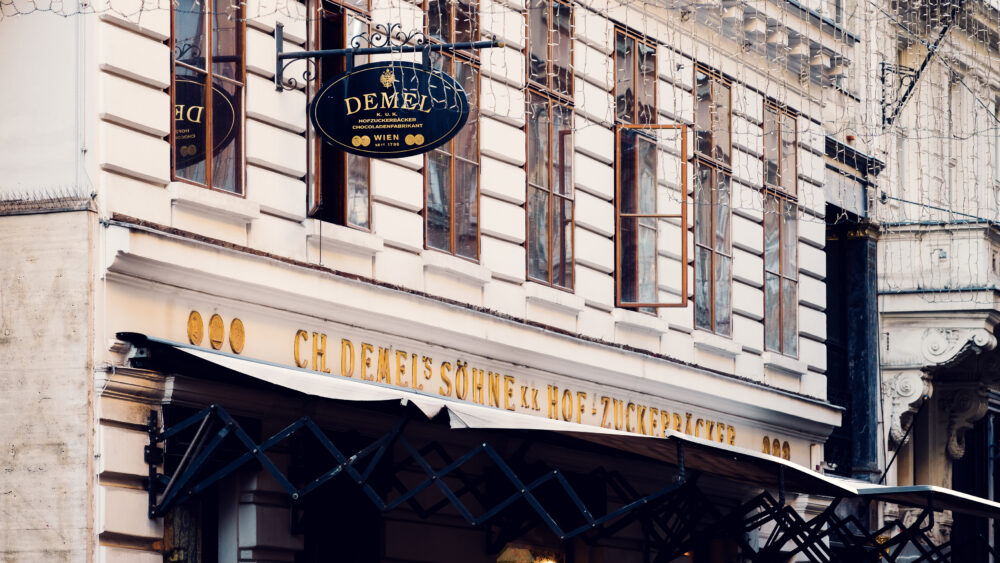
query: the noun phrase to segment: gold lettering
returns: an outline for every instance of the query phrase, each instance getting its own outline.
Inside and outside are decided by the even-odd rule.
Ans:
[[[185,105],[175,105],[175,121],[183,120],[184,110]],[[304,366],[299,366],[302,367]]]
[[[474,368],[472,370],[472,388],[473,396],[472,401],[480,404],[484,404],[484,379],[485,375],[484,371]]]
[[[762,444],[762,453],[767,454],[771,454],[771,444],[770,440],[768,436],[764,436]]]
[[[398,349],[395,354],[396,358],[396,386],[406,386],[402,379],[403,376],[406,375],[406,367],[405,362],[409,354],[406,352]]]
[[[375,93],[368,93],[363,95],[364,101],[364,109],[367,111],[377,109],[378,106],[375,103],[377,96]]]
[[[530,404],[528,403],[527,392],[530,389],[526,386],[520,386],[521,396],[521,408],[530,408]]]
[[[377,381],[386,383],[387,384],[391,384],[390,368],[390,360],[389,358],[390,348],[384,348],[380,346],[378,352]]]
[[[717,431],[718,439],[719,443],[724,443],[725,438],[724,434],[727,425],[720,421],[717,424]]]
[[[573,414],[573,397],[572,392],[568,389],[564,389],[562,396],[562,416],[564,421],[571,421]]]
[[[586,407],[585,402],[588,395],[584,392],[578,392],[576,393],[577,407],[576,423],[582,423],[582,415]]]
[[[655,436],[658,422],[659,409],[651,407],[649,409],[650,416],[650,420],[649,435]]]
[[[665,410],[660,412],[661,428],[661,435],[665,437],[667,433],[670,428],[670,421],[671,417],[669,412]]]
[[[371,359],[369,355],[373,352],[374,348],[372,344],[362,342],[361,347],[361,378],[364,380],[370,381],[374,380],[374,377],[369,377],[368,370],[371,366]]]
[[[632,432],[635,430],[632,426],[631,412],[636,411],[636,405],[630,402],[626,404],[625,415],[625,432]]]
[[[301,358],[299,345],[300,341],[308,341],[308,333],[302,330],[298,330],[295,335],[293,350],[294,360],[297,367],[302,368],[306,368],[308,365],[308,360],[302,360]]]
[[[353,343],[350,340],[342,339],[342,353],[341,358],[342,376],[347,377],[353,377],[354,369],[355,355]]]
[[[513,402],[513,389],[515,381],[514,377],[507,375],[503,375],[504,383],[504,407],[506,410],[513,411],[515,410],[515,406]]]
[[[359,98],[355,97],[349,97],[344,99],[346,106],[346,115],[350,115],[357,112],[361,109],[361,102]],[[356,103],[356,106],[352,111],[351,106],[352,102]]]
[[[417,389],[421,388],[423,386],[418,385],[417,368],[418,360],[418,356],[415,352],[412,356],[412,361],[411,380],[412,388]]]
[[[456,391],[456,396],[458,399],[465,400],[468,395],[468,389],[469,385],[467,369],[467,362],[458,361],[456,364],[455,383]]]
[[[403,92],[403,102],[402,109],[412,110],[417,108],[414,104],[417,94],[410,92]]]
[[[321,334],[314,332],[312,333],[313,343],[313,370],[326,373],[330,373],[330,369],[326,365],[326,352],[327,336],[325,333]]]
[[[673,427],[674,431],[678,432],[682,432],[682,421],[681,417],[679,413],[672,413],[673,417]]]
[[[781,456],[781,444],[779,440],[775,438],[772,443],[772,455],[779,457]]]
[[[489,396],[488,401],[489,405],[498,408],[500,404],[500,374],[498,373],[488,372],[488,386]]]
[[[622,430],[624,423],[624,414],[623,401],[616,399],[613,400],[614,424],[614,430]]]
[[[536,411],[540,411],[541,410],[537,400],[538,398],[538,388],[532,388],[532,409]]]
[[[608,418],[610,407],[611,402],[609,397],[605,396],[601,396],[600,401],[603,406],[601,423],[601,427],[606,428],[611,428]]]
[[[382,102],[381,104],[382,108],[398,108],[398,92],[393,92],[391,96],[386,92],[382,92]]]
[[[445,396],[449,396],[451,393],[452,384],[449,375],[451,368],[451,364],[448,362],[442,362],[440,369],[440,374],[443,384],[443,386],[439,388],[439,394]]]
[[[685,413],[686,420],[684,433],[690,435],[692,434],[692,427],[691,423],[692,415],[691,413]]]
[[[734,426],[727,426],[727,439],[728,445],[735,445],[736,434]]]
[[[432,108],[430,107],[424,109],[424,104],[426,100],[427,100],[429,96],[425,95],[421,95],[420,105],[418,109],[420,111],[424,113],[428,113],[430,112]]]
[[[547,386],[548,404],[548,418],[554,419],[558,419],[558,398],[559,400],[558,388],[550,385]]]
[[[790,446],[789,442],[785,441],[782,445],[781,456],[784,459],[790,461],[791,454],[790,450]]]
[[[193,123],[201,123],[204,107],[202,106],[192,106],[187,109],[186,116],[186,120]],[[195,117],[192,117],[192,111],[196,111]]]
[[[645,420],[647,408],[641,405],[637,405],[637,429],[639,434],[646,435],[646,424]]]
[[[715,421],[705,421],[707,429],[706,435],[706,439],[713,440],[713,432],[715,428]]]
[[[425,356],[421,358],[424,365],[424,379],[429,381],[432,377],[432,365],[433,361],[432,358]],[[423,389],[422,383],[418,385],[418,389]]]
[[[703,427],[704,427],[705,423],[704,419],[698,418],[696,421],[695,425],[695,429],[694,436],[696,437],[700,437],[700,432]]]

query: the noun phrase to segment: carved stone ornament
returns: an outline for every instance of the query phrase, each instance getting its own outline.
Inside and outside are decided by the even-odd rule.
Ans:
[[[987,387],[976,382],[962,387],[956,388],[950,386],[940,391],[940,406],[948,415],[948,427],[947,450],[949,457],[954,460],[960,459],[964,456],[966,447],[965,434],[976,422],[984,417],[988,408]]]
[[[908,370],[899,372],[883,380],[883,396],[888,404],[889,436],[893,450],[901,446],[906,432],[925,397],[929,397],[932,391],[932,387],[929,375],[919,370]]]
[[[970,329],[947,329],[936,328],[925,330],[922,339],[922,352],[925,359],[933,365],[942,365],[947,364],[960,357],[967,351],[977,352],[993,350],[997,345],[997,338],[984,328]]]

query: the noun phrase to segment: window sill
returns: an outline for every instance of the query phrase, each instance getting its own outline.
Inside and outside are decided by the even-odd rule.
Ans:
[[[765,370],[769,370],[800,377],[807,373],[808,368],[806,363],[791,357],[774,352],[765,352],[761,354]]]
[[[585,305],[585,300],[581,297],[569,292],[529,281],[525,283],[526,295],[527,301],[551,309],[576,315],[584,309]]]
[[[324,222],[317,219],[307,219],[307,241],[311,244],[318,246],[330,247],[340,251],[362,256],[373,256],[384,249],[383,239],[377,235],[348,227]]]
[[[172,182],[167,186],[173,206],[221,218],[239,224],[248,224],[260,217],[260,209],[258,203],[248,200],[236,194],[229,194],[182,182]]]
[[[477,263],[445,253],[429,249],[425,249],[422,253],[424,264],[424,271],[438,273],[459,278],[461,280],[483,287],[491,278],[491,273],[489,269]]]
[[[734,359],[742,352],[742,346],[738,343],[731,339],[701,330],[695,330],[692,336],[693,343],[695,348],[720,356],[727,358]]]
[[[613,316],[616,326],[638,331],[654,334],[661,334],[667,331],[667,322],[654,315],[625,309],[616,308],[613,312]]]

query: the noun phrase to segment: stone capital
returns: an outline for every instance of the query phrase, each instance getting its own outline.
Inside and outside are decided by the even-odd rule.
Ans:
[[[940,384],[938,399],[939,405],[948,420],[947,449],[948,456],[954,460],[960,459],[964,456],[966,448],[965,433],[972,428],[975,423],[984,417],[988,409],[988,389],[986,385],[977,382]]]
[[[890,445],[895,449],[902,445],[915,415],[919,410],[924,401],[928,400],[933,390],[930,376],[925,372],[917,370],[884,371],[882,390],[886,405],[889,430]]]

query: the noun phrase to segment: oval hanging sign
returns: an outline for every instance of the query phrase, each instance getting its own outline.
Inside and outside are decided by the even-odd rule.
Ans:
[[[175,82],[174,94],[175,106],[174,114],[175,124],[174,147],[176,167],[183,168],[203,162],[206,156],[205,143],[206,139],[205,124],[208,117],[205,110],[205,86],[202,82],[179,78]],[[213,85],[212,101],[213,139],[213,155],[217,155],[234,140],[238,131],[237,107],[233,96],[217,85]]]
[[[456,135],[469,118],[469,102],[463,87],[450,76],[439,71],[429,70],[414,62],[384,61],[356,67],[353,72],[341,74],[323,84],[310,106],[310,117],[318,133],[331,144],[349,153],[376,158],[398,158],[424,153],[443,144]]]

